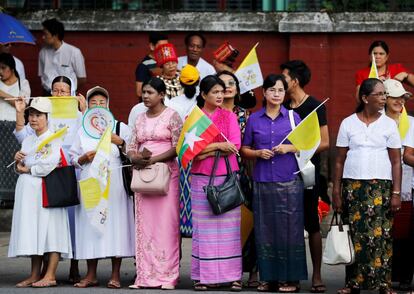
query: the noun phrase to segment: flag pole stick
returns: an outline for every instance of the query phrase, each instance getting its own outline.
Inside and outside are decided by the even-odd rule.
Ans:
[[[233,144],[233,143],[229,141],[225,135],[224,135],[222,131],[221,134],[222,136],[228,143]],[[239,152],[236,152],[237,155],[240,156]]]
[[[10,163],[10,164],[6,166],[6,168],[10,168],[12,165],[16,163],[16,160]]]
[[[37,97],[23,97],[24,100],[30,100],[40,98],[57,99],[77,99],[76,96],[52,96],[48,97],[44,96],[39,96]],[[21,98],[19,97],[12,97],[8,98],[3,99],[7,101],[13,101],[18,100]]]
[[[313,112],[317,111],[317,109],[318,109],[330,99],[329,97],[327,98],[311,112],[297,125],[296,125],[295,129],[292,130],[288,133],[288,134],[277,146],[281,145],[286,139],[287,141],[287,139],[296,128],[308,118]]]

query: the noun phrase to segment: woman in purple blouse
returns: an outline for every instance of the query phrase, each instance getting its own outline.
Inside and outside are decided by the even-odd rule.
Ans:
[[[256,163],[253,172],[253,201],[254,225],[259,272],[261,282],[257,291],[276,291],[284,293],[298,292],[299,288],[297,281],[307,279],[305,247],[303,229],[303,182],[297,174],[298,168],[294,153],[298,150],[287,140],[284,140],[291,130],[289,111],[282,105],[287,87],[287,83],[282,75],[270,74],[263,83],[264,107],[250,116],[247,122],[241,150],[241,155],[248,159],[255,159]],[[300,122],[299,116],[293,112],[295,124]]]

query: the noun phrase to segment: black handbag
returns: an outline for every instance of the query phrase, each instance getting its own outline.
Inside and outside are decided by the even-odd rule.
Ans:
[[[227,175],[225,180],[222,184],[215,186],[213,185],[215,177],[217,167],[220,156],[220,151],[216,151],[215,159],[211,175],[210,174],[209,184],[203,187],[204,192],[206,193],[208,202],[209,202],[214,214],[219,215],[231,210],[241,205],[245,202],[245,197],[239,181],[239,177],[237,172],[232,172],[228,156],[224,156],[227,171]]]
[[[69,166],[61,149],[60,151],[61,155],[61,166],[57,167],[50,173],[45,177],[42,178],[42,206],[46,208],[75,206],[79,204],[78,192],[76,175],[74,166]]]
[[[132,164],[128,157],[124,154],[122,150],[122,146],[117,146],[119,150],[119,152],[122,166],[122,173],[123,185],[127,195],[132,196],[134,195],[134,193],[131,189],[132,175],[132,168],[131,164]],[[116,135],[120,136],[120,121],[117,121],[116,126]]]

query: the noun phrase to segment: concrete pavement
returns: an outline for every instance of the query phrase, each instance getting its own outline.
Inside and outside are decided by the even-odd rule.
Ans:
[[[59,287],[47,289],[16,289],[14,285],[25,278],[28,274],[30,270],[30,260],[27,258],[7,258],[7,254],[9,238],[9,233],[3,233],[0,233],[0,293],[57,293],[61,294],[66,293],[130,293],[134,291],[127,288],[128,285],[132,284],[135,270],[134,266],[133,259],[124,259],[122,266],[121,273],[123,290],[116,290],[106,289],[105,286],[110,276],[111,265],[109,260],[103,260],[99,262],[98,269],[98,273],[99,281],[101,286],[96,288],[81,289],[73,288],[72,285],[66,283],[70,263],[66,260],[60,262],[57,274],[59,283]],[[174,292],[181,292],[193,293],[190,273],[191,239],[183,239],[183,258],[181,264],[181,280],[179,285]],[[329,293],[334,293],[337,288],[342,286],[344,275],[344,269],[342,266],[334,267],[323,266],[323,272]],[[302,283],[302,289],[301,293],[307,293],[310,288],[310,282],[306,281]],[[162,290],[147,290],[134,290],[140,293],[156,293],[164,291]],[[81,273],[84,274],[87,266],[83,260],[80,264]],[[255,289],[244,289],[243,292],[256,292]],[[227,290],[224,288],[219,291],[213,292],[223,292]]]
[[[27,258],[7,258],[7,254],[9,239],[9,232],[0,232],[0,293],[56,293],[60,294],[73,293],[79,294],[88,293],[132,293],[132,291],[139,293],[150,293],[154,294],[163,292],[164,290],[154,289],[156,290],[149,289],[131,290],[126,287],[132,283],[135,271],[133,259],[124,259],[121,270],[121,282],[124,288],[120,290],[115,290],[104,288],[110,276],[111,266],[110,260],[100,260],[98,267],[98,278],[101,286],[95,288],[79,289],[74,287],[66,282],[67,280],[69,268],[69,261],[65,260],[60,263],[58,268],[57,277],[59,283],[58,287],[46,289],[36,289],[32,288],[20,289],[15,288],[15,284],[28,276],[30,269],[30,260]],[[183,239],[183,258],[181,262],[181,280],[177,288],[172,292],[187,293],[193,293],[190,273],[191,239]],[[327,293],[336,293],[336,289],[343,287],[344,275],[344,266],[331,266],[323,265],[322,270],[324,281],[327,287]],[[301,293],[309,293],[311,284],[309,280],[301,282]],[[81,260],[80,265],[81,275],[86,273],[86,263]],[[243,293],[256,293],[256,289],[248,289],[244,288]],[[310,264],[311,265],[309,252],[307,252],[309,274],[311,272]],[[215,292],[227,292],[227,288],[223,288]],[[372,291],[366,293],[378,293]]]

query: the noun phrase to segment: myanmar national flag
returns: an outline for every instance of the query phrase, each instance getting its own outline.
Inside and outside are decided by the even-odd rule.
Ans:
[[[199,107],[195,106],[191,113],[185,121],[177,145],[176,150],[178,157],[181,162],[183,167],[187,168],[188,163],[208,145],[213,141],[213,140],[220,132],[214,124],[204,113]]]
[[[409,119],[405,108],[404,105],[399,119],[399,126],[398,124],[400,136],[401,140],[404,140],[406,136],[410,126],[410,124]]]
[[[378,79],[379,77],[377,68],[375,60],[375,57],[373,53],[372,56],[371,67],[368,78],[376,78]]]

